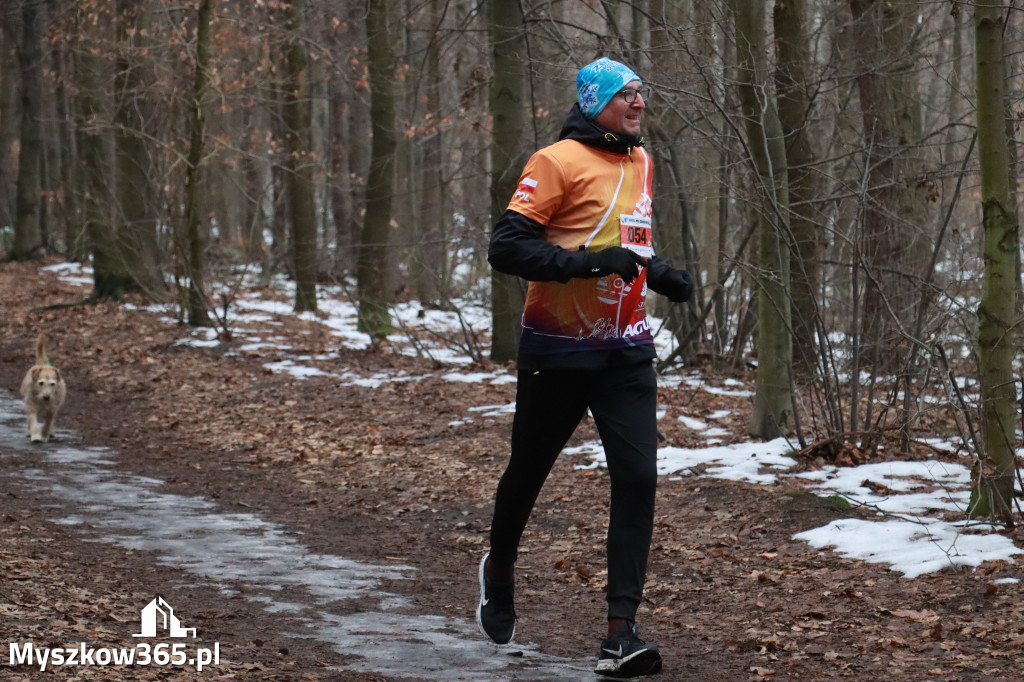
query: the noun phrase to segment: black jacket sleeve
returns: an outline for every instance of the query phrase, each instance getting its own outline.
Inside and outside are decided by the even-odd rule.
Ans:
[[[556,281],[564,283],[575,277],[593,277],[598,275],[591,271],[590,252],[583,250],[570,251],[546,242],[543,237],[544,225],[508,208],[494,226],[489,244],[488,261],[496,270],[532,281]],[[653,290],[666,296],[675,303],[688,300],[692,293],[692,283],[688,272],[674,268],[655,255],[648,260],[648,286]]]
[[[543,239],[544,225],[508,208],[494,226],[489,244],[488,261],[496,270],[532,281],[552,281],[565,282],[574,277],[582,277],[587,275],[587,253],[583,251],[571,251],[549,243]]]

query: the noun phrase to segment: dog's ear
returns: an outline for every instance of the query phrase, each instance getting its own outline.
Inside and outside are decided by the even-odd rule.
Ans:
[[[32,368],[31,373],[32,381],[35,382],[39,380],[39,377],[43,367],[37,366]]]
[[[58,382],[62,381],[62,377],[61,373],[59,369],[55,367],[52,367],[54,374],[55,378]]]

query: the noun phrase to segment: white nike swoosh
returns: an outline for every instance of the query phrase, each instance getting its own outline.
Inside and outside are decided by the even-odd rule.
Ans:
[[[613,650],[606,648],[602,648],[602,651],[613,655],[617,657],[621,657],[623,650],[621,644],[617,650]]]

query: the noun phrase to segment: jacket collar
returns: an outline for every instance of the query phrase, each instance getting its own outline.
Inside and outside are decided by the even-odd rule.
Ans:
[[[619,154],[629,154],[633,147],[643,146],[645,138],[615,133],[597,124],[583,115],[578,103],[575,103],[562,128],[559,139],[572,139],[592,147]]]

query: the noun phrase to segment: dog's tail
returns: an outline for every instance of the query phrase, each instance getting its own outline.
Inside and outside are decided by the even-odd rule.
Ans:
[[[36,345],[36,364],[38,365],[45,366],[49,364],[49,361],[46,350],[46,337],[44,333],[40,333],[37,338]]]

